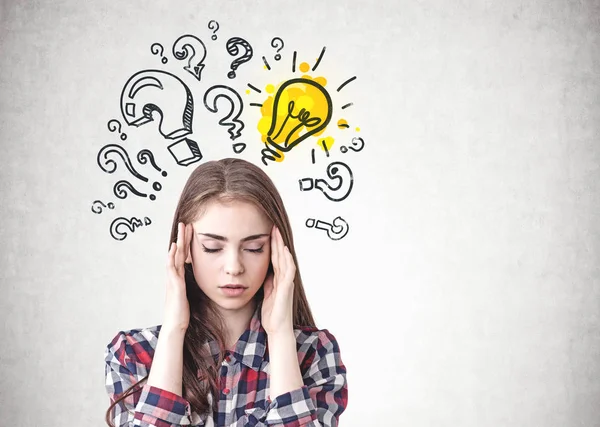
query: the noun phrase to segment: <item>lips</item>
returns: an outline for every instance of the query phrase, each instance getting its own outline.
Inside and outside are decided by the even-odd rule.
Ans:
[[[229,285],[222,286],[222,288],[235,289],[243,289],[248,288],[242,285],[228,284]]]

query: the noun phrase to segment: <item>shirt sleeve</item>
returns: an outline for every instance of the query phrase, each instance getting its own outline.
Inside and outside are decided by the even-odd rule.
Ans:
[[[129,427],[133,426],[148,427],[168,427],[187,426],[191,425],[191,409],[189,403],[180,396],[165,390],[142,383],[137,387],[135,392],[127,397],[116,405],[111,412],[111,420],[116,427]],[[129,342],[125,333],[119,332],[107,347],[105,351],[105,366],[106,390],[109,396],[111,404],[123,395],[126,390],[148,374],[146,364],[141,363],[134,347],[136,343]],[[142,351],[141,356],[149,360],[150,356]]]
[[[303,375],[304,385],[300,388],[283,394],[270,401],[265,409],[255,408],[246,411],[246,415],[231,427],[253,427],[274,426],[297,427],[303,426],[314,427],[338,427],[339,417],[346,408],[348,399],[348,390],[346,376],[346,368],[342,361],[338,344],[334,336],[326,330],[321,330],[319,334],[314,352],[306,358],[302,365],[308,367]]]

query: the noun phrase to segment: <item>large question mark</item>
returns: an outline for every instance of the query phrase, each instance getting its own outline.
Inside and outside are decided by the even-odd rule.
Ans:
[[[340,146],[340,151],[343,153],[347,153],[349,149],[353,151],[357,152],[361,151],[364,147],[365,143],[362,137],[353,137],[351,143],[352,145],[348,147],[344,146]],[[360,147],[358,148],[355,147]]]
[[[120,241],[124,240],[128,236],[127,232],[123,232],[119,231],[119,228],[127,227],[131,233],[135,232],[136,228],[146,225],[146,226],[151,224],[151,220],[147,217],[144,217],[144,223],[139,219],[135,217],[128,219],[124,217],[118,217],[111,222],[110,229],[110,233],[113,238]]]
[[[164,47],[159,43],[155,43],[151,45],[151,52],[153,55],[157,55],[157,54],[161,56],[161,61],[164,65],[168,62],[168,58],[164,56],[163,57]]]
[[[350,168],[343,162],[336,161],[329,164],[327,168],[327,174],[329,179],[338,182],[334,185],[331,185],[324,179],[303,178],[299,180],[300,191],[309,191],[315,188],[319,189],[325,196],[329,200],[338,202],[347,198],[353,187],[353,174]],[[344,174],[340,174],[340,171],[344,171]],[[346,179],[342,176],[346,174]]]
[[[343,238],[349,232],[349,227],[346,221],[342,217],[338,216],[332,222],[332,224],[320,220],[316,220],[312,218],[307,219],[306,223],[305,223],[308,228],[314,228],[324,230],[326,230],[329,238],[333,240],[339,240]]]
[[[236,73],[235,72],[241,64],[245,63],[251,60],[253,54],[253,50],[251,46],[245,39],[238,37],[232,37],[227,41],[226,46],[227,51],[230,55],[235,56],[239,54],[240,50],[240,46],[244,48],[245,51],[240,57],[233,60],[230,66],[231,70],[228,74],[228,78],[232,79],[236,77]]]
[[[107,126],[110,132],[114,132],[116,131],[120,133],[120,137],[123,141],[127,139],[127,135],[126,134],[121,132],[121,123],[116,119],[110,119],[112,120],[108,121]]]
[[[223,98],[228,101],[230,108],[228,112],[218,123],[222,126],[226,126],[230,135],[230,139],[234,140],[240,137],[245,125],[239,118],[243,110],[243,102],[241,97],[235,90],[228,86],[222,85],[215,85],[207,90],[204,96],[204,103],[206,107],[210,112],[214,113],[218,112],[217,102],[219,98]],[[234,144],[234,151],[238,154],[244,150],[246,144],[242,143]]]
[[[217,21],[213,20],[211,20],[208,25],[208,28],[212,30],[213,30],[213,34],[211,37],[212,40],[215,41],[217,40],[217,36],[216,33],[219,28],[219,25]]]
[[[121,95],[121,112],[127,123],[137,127],[153,121],[153,112],[157,111],[160,115],[159,131],[164,138],[176,141],[167,147],[171,154],[179,165],[187,166],[202,159],[202,155],[196,142],[186,137],[192,133],[192,124],[194,103],[191,92],[181,79],[170,73],[159,70],[144,70],[136,73],[126,82]]]
[[[279,53],[283,48],[284,47],[284,43],[282,39],[278,37],[276,37],[272,39],[271,44],[272,47],[275,48],[277,53],[274,58],[277,62],[278,61],[281,59],[281,55]],[[278,46],[278,40],[281,44],[281,46]]]
[[[188,65],[184,66],[183,69],[190,73],[199,81],[201,80],[201,73],[205,66],[203,63],[206,57],[207,52],[204,44],[200,39],[195,36],[187,34],[181,36],[174,42],[172,50],[176,59],[183,60],[190,56],[189,58]]]
[[[109,158],[109,156],[115,155],[121,158],[126,167],[132,175],[144,182],[148,182],[148,179],[135,170],[127,152],[124,148],[116,144],[107,144],[98,151],[97,162],[99,166],[104,172],[112,174],[117,168],[117,162],[114,160]],[[123,187],[127,188],[135,194],[141,197],[146,197],[147,195],[136,190],[130,182],[122,180],[115,184],[114,189],[114,193],[118,198],[123,199],[127,197],[127,193],[124,191]],[[160,191],[162,187],[160,183],[154,182],[152,187],[156,191]],[[151,200],[155,200],[156,196],[152,194],[150,197]]]

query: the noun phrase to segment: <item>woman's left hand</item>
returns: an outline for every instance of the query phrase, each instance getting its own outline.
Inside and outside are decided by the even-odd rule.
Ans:
[[[273,267],[273,274],[270,274],[266,277],[264,285],[264,297],[262,307],[262,325],[269,336],[275,335],[281,333],[293,332],[293,311],[294,279],[296,271],[296,267],[290,251],[284,244],[282,237],[277,227],[273,226],[271,234],[271,259]]]

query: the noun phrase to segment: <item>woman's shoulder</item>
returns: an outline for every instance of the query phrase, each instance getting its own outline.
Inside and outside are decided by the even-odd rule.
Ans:
[[[117,332],[107,345],[105,351],[105,357],[107,361],[115,358],[124,366],[131,362],[143,364],[146,368],[150,367],[158,340],[161,325],[156,325],[147,327],[124,330]]]

